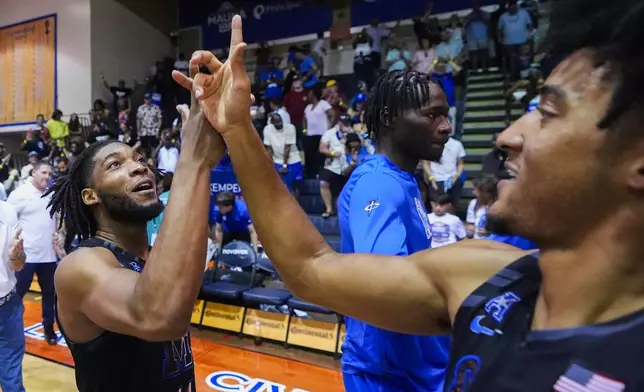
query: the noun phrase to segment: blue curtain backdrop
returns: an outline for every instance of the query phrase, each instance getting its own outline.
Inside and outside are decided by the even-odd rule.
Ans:
[[[250,1],[246,0],[217,2],[204,0],[181,0],[179,19],[181,28],[203,26],[203,45],[205,49],[223,49],[228,45],[230,38],[230,20],[234,14],[240,13],[243,17],[245,42],[252,43],[326,31],[330,28],[332,20],[332,10],[329,2],[303,0],[299,1],[274,0],[260,1]],[[375,18],[383,22],[412,18],[424,12],[427,2],[423,0],[351,0],[351,18],[352,26],[365,25]],[[453,12],[471,7],[471,0],[435,0],[434,5],[434,13]],[[480,5],[495,4],[499,1],[483,0]]]

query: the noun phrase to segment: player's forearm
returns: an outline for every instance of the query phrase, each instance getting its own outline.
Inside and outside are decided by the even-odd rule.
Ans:
[[[298,205],[282,182],[250,121],[246,128],[226,133],[225,139],[235,172],[251,214],[253,225],[264,248],[279,271],[282,278],[297,295],[300,287],[305,287],[314,281],[314,272],[310,270],[314,260],[331,249]]]
[[[164,321],[171,328],[176,328],[181,335],[189,325],[192,309],[202,282],[207,244],[207,219],[209,207],[210,168],[202,163],[191,162],[187,159],[179,159],[173,182],[173,187],[159,232],[149,256],[149,260],[140,278],[135,291],[139,303],[151,315],[164,315]]]

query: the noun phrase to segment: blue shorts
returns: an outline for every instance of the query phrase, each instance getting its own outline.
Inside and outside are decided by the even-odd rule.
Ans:
[[[279,172],[283,165],[278,164],[274,164],[276,169],[280,175],[283,181],[289,190],[293,191],[293,183],[298,181],[302,181],[303,177],[303,166],[301,162],[296,162],[298,163],[291,164],[287,166],[287,173],[283,173]]]

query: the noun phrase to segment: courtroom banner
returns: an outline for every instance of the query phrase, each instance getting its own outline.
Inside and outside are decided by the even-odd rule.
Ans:
[[[0,126],[17,125],[34,122],[37,114],[42,113],[48,118],[56,107],[57,86],[56,81],[56,40],[57,22],[56,15],[50,15],[0,28]]]

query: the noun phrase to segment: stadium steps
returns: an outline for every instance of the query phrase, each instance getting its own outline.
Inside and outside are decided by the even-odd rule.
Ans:
[[[463,127],[463,133],[461,140],[466,150],[465,169],[468,179],[464,185],[460,206],[456,207],[458,216],[464,219],[467,206],[474,196],[472,192],[472,180],[480,176],[484,157],[491,150],[493,136],[506,128],[507,124],[521,116],[522,110],[519,105],[511,104],[509,116],[507,104],[505,97],[505,86],[503,74],[496,68],[490,68],[480,73],[470,72],[467,79],[465,98],[465,109]]]
[[[340,234],[338,218],[334,217],[323,218],[321,215],[325,209],[323,201],[320,195],[319,185],[319,181],[314,179],[309,179],[302,182],[299,189],[300,194],[298,199],[300,205],[308,215],[311,221],[318,231],[322,234],[329,245],[336,251],[340,251]]]

